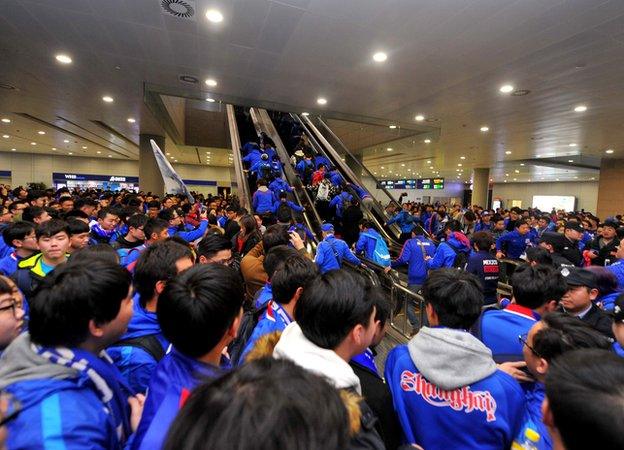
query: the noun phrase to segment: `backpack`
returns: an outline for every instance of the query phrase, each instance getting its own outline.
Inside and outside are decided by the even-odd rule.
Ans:
[[[228,345],[228,352],[230,356],[232,367],[236,367],[240,363],[240,359],[247,344],[261,316],[266,312],[268,307],[271,302],[269,301],[259,309],[255,310],[248,310],[243,313],[236,338]]]
[[[330,197],[330,191],[329,182],[325,180],[323,180],[318,186],[318,188],[316,196],[316,200],[319,201],[328,201]]]
[[[157,363],[165,356],[165,352],[156,335],[152,335],[138,336],[140,337],[125,339],[117,342],[112,346],[129,346],[143,349],[145,351],[152,356]]]
[[[305,160],[304,165],[304,179],[307,181],[311,180],[313,174],[315,170],[313,162]]]
[[[373,253],[371,256],[371,260],[375,263],[381,266],[386,267],[390,266],[391,259],[388,247],[386,243],[383,238],[378,238],[368,233],[362,233],[362,235],[375,240],[375,245]]]
[[[452,267],[455,268],[462,270],[465,270],[466,266],[467,266],[468,258],[467,254],[458,250],[454,247],[451,245],[447,243],[448,246],[452,249],[455,254],[455,256]]]
[[[117,249],[117,252],[119,256],[120,261],[120,265],[123,267],[127,267],[128,263],[126,262],[128,257],[134,252],[139,252],[140,250],[136,247],[132,247],[134,248],[121,248]]]
[[[291,221],[292,215],[290,206],[286,203],[281,201],[279,207],[278,205],[277,214],[276,213],[278,222],[283,223],[288,223]]]

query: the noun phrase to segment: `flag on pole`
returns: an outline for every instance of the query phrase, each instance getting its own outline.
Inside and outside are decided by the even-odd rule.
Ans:
[[[186,195],[191,203],[195,202],[194,198],[181,178],[173,168],[154,140],[150,139],[150,143],[152,147],[156,161],[164,181],[166,194],[182,194]]]

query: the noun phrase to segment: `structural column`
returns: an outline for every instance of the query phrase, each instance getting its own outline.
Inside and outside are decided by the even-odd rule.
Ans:
[[[489,168],[478,168],[473,170],[473,180],[472,199],[471,203],[485,208],[487,207],[488,200],[489,184]]]
[[[624,191],[623,187],[624,173],[624,160],[620,159],[603,158],[601,162],[599,183],[598,188],[597,210],[596,214],[602,220],[617,214],[621,214],[624,209]]]
[[[164,194],[164,182],[156,161],[150,142],[153,139],[164,154],[165,152],[165,138],[162,136],[141,134],[139,148],[139,189],[146,192],[151,192],[158,195]]]

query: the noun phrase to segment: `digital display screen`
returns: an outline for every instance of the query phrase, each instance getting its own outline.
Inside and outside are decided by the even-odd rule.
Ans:
[[[382,180],[377,183],[377,188],[394,189],[421,189],[425,190],[436,189],[444,189],[444,178],[426,178],[422,179],[412,179],[390,180]]]

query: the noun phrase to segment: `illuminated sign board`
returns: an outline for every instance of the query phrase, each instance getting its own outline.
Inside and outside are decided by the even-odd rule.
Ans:
[[[444,189],[444,178],[424,178],[422,179],[413,179],[391,180],[382,180],[378,181],[377,186],[380,190],[382,188],[389,189],[420,189],[425,190],[436,189],[434,190]]]

